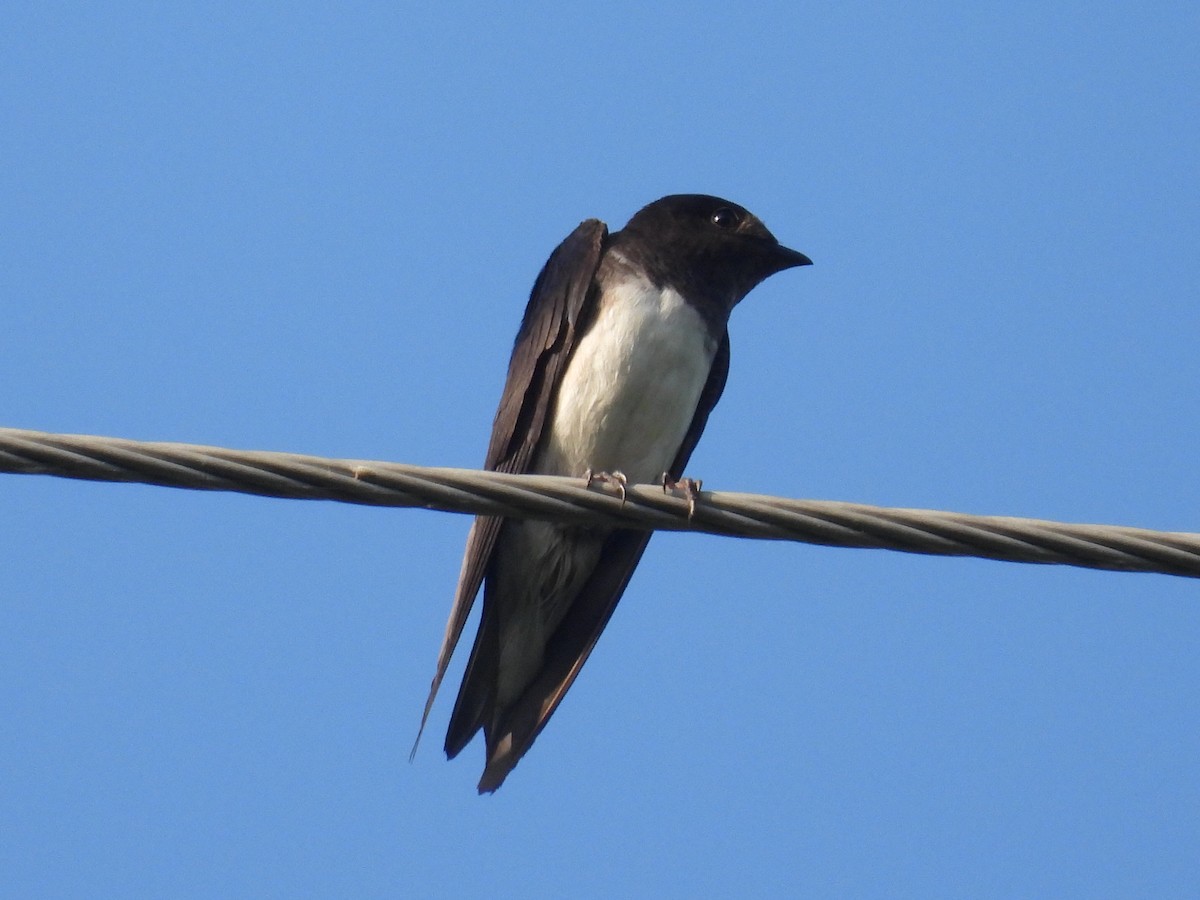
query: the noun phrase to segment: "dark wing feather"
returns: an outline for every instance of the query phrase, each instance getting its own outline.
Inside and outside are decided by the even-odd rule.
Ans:
[[[646,548],[652,532],[621,529],[613,532],[606,541],[599,563],[548,644],[541,673],[512,706],[502,724],[495,747],[489,747],[489,758],[478,789],[482,793],[497,789],[543,729],[572,684],[608,622]],[[680,477],[726,384],[730,359],[728,334],[722,339],[689,429],[668,473],[673,479]]]
[[[581,223],[554,251],[535,282],[513,349],[505,385],[494,423],[485,463],[488,470],[512,473],[526,473],[540,438],[554,388],[572,348],[608,232],[604,223],[593,219]],[[418,741],[489,564],[502,519],[482,516],[475,519],[469,534],[456,594],[417,737]]]
[[[727,331],[723,336],[701,396],[692,422],[669,472],[670,477],[677,480],[683,477],[683,472],[706,426],[709,417],[723,393],[727,381],[730,364],[730,345]]]

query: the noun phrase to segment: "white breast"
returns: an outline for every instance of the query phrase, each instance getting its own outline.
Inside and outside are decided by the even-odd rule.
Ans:
[[[610,288],[593,324],[579,340],[562,379],[547,443],[535,466],[538,472],[579,476],[588,471],[623,471],[631,483],[656,481],[671,465],[692,420],[717,348],[701,316],[672,289],[659,289],[647,280],[631,279]]]

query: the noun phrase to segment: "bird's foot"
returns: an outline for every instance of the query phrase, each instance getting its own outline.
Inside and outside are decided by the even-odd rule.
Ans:
[[[703,484],[702,480],[685,477],[678,479],[672,478],[669,473],[664,472],[662,476],[662,484],[664,493],[675,490],[683,490],[688,503],[688,520],[692,519],[695,513],[696,501]]]
[[[590,467],[585,474],[585,486],[589,488],[598,483],[606,485],[616,485],[619,491],[622,507],[626,501],[628,478],[618,470],[611,472],[594,472]]]

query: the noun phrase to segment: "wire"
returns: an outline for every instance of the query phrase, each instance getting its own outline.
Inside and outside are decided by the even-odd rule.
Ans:
[[[101,481],[130,482],[199,490],[228,491],[283,498],[333,501],[380,506],[414,507],[473,514],[543,519],[575,524],[699,532],[750,538],[785,540],[840,547],[888,549],[906,552],[1200,577],[1200,534],[1156,531],[1121,526],[1068,524],[1034,519],[974,515],[930,510],[889,508],[833,501],[799,500],[752,494],[703,491],[695,495],[694,515],[684,492],[633,484],[624,493],[614,485],[586,486],[584,478],[506,474],[464,469],[425,467],[388,462],[333,459],[289,453],[256,451],[0,428],[0,471]]]

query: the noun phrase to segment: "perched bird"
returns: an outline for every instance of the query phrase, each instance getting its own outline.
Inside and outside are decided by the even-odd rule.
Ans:
[[[677,482],[725,385],[729,366],[728,318],[734,306],[769,275],[812,262],[803,254],[782,246],[759,219],[737,204],[707,195],[671,195],[649,204],[613,235],[600,220],[585,220],[553,252],[535,283],[515,343],[484,466],[499,472],[550,474],[633,482]],[[484,592],[482,617],[450,721],[444,751],[453,759],[482,728],[487,762],[478,786],[480,793],[496,791],[545,726],[598,640],[649,541],[650,532],[480,516],[471,527],[454,602],[422,722],[426,720],[481,584]]]

